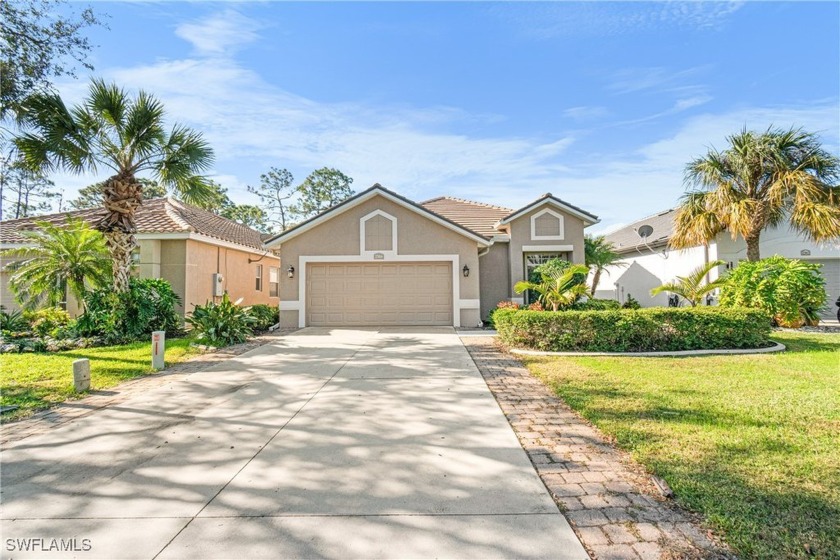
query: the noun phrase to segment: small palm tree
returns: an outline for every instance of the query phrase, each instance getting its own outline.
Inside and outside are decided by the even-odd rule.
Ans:
[[[103,235],[79,219],[72,219],[61,225],[44,222],[35,222],[39,229],[21,232],[31,245],[27,247],[2,251],[2,257],[16,259],[5,267],[11,274],[9,284],[17,299],[25,308],[32,309],[47,304],[53,307],[64,301],[68,290],[79,302],[84,302],[84,297],[88,291],[107,286],[111,280],[111,261]]]
[[[591,290],[590,295],[594,297],[602,273],[607,267],[612,266],[624,267],[628,264],[620,261],[620,255],[615,251],[615,247],[613,243],[607,241],[604,235],[594,237],[587,234],[584,241],[585,255],[585,263],[593,273]]]
[[[708,243],[726,228],[735,240],[740,235],[746,241],[748,261],[760,260],[759,244],[761,232],[769,226],[778,225],[787,217],[794,228],[818,243],[840,237],[840,187],[836,186],[840,171],[840,160],[822,148],[815,136],[800,129],[782,130],[772,128],[761,134],[745,130],[728,138],[729,148],[721,152],[712,149],[704,156],[689,163],[686,169],[686,182],[700,188],[686,193],[675,218],[675,230],[670,240],[672,246],[679,249]]]
[[[678,276],[675,282],[667,283],[655,288],[650,291],[651,295],[654,296],[664,292],[672,293],[678,295],[690,303],[692,307],[697,306],[700,301],[708,294],[714,290],[722,286],[725,282],[725,278],[719,278],[710,282],[704,283],[704,280],[713,269],[724,264],[724,261],[718,260],[707,263],[696,268],[690,272],[688,276],[684,277]]]
[[[15,143],[27,168],[43,172],[61,170],[75,173],[96,172],[103,168],[114,174],[103,182],[102,193],[106,216],[94,226],[103,232],[112,258],[113,285],[116,292],[127,292],[132,252],[136,247],[135,212],[142,202],[143,185],[137,174],[146,173],[163,186],[173,189],[186,203],[201,203],[214,194],[206,178],[197,175],[212,166],[213,152],[200,134],[177,124],[168,132],[164,127],[164,109],[160,101],[142,91],[132,98],[124,89],[96,80],[91,84],[88,96],[82,104],[69,110],[59,95],[52,93],[37,93],[24,102],[21,117],[22,134],[15,139]]]
[[[518,282],[514,287],[517,294],[530,290],[539,294],[539,300],[545,305],[551,307],[553,311],[570,306],[581,297],[587,293],[587,289],[585,281],[590,269],[584,265],[573,265],[563,270],[551,270],[542,273],[541,281],[537,282],[523,281]]]

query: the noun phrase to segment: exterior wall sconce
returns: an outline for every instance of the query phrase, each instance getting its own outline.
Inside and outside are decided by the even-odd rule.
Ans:
[[[288,278],[294,278],[295,269],[294,266],[290,265],[287,270]]]
[[[464,277],[468,277],[470,273],[470,270],[468,266],[466,265],[463,266],[462,272]]]

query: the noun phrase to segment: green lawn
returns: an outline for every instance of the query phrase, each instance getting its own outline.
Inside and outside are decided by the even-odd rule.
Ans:
[[[667,480],[681,505],[702,514],[743,558],[840,558],[840,334],[774,333],[773,338],[788,346],[788,351],[780,354],[678,358],[566,357],[524,357],[527,367],[578,412],[600,428],[650,470]]]
[[[53,353],[37,353],[5,354],[0,357],[0,402],[3,406],[18,405],[20,409],[2,416],[3,421],[24,417],[35,411],[76,396],[73,387],[72,362],[77,359],[88,358],[91,363],[91,389],[96,390],[106,389],[132,378],[152,373],[151,364],[151,342],[139,342],[126,345],[82,349]],[[191,339],[182,338],[166,340],[166,365],[181,361],[199,352],[189,346]]]

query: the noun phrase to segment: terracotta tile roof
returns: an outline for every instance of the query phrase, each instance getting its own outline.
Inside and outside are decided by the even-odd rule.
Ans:
[[[617,252],[622,254],[634,251],[638,248],[644,249],[646,245],[653,247],[667,243],[674,230],[674,220],[677,210],[671,209],[644,218],[605,235],[606,240],[614,244]],[[648,238],[644,240],[638,235],[637,230],[644,225],[652,226],[653,231]]]
[[[159,198],[144,201],[137,211],[136,220],[138,233],[196,233],[259,250],[263,250],[262,234],[246,226],[204,210],[188,205],[171,198]],[[36,229],[35,221],[45,221],[59,224],[65,222],[69,216],[81,219],[92,224],[96,222],[104,216],[105,210],[101,208],[79,210],[0,222],[0,243],[22,243],[27,240],[20,235],[20,231]]]
[[[441,196],[421,203],[420,205],[427,209],[485,237],[490,237],[504,233],[494,228],[495,224],[504,217],[513,211],[509,208],[498,206],[446,196]]]

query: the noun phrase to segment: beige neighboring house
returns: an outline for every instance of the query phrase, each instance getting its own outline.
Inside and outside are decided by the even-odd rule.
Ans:
[[[478,326],[501,300],[523,301],[511,289],[536,266],[554,257],[584,263],[584,228],[598,222],[597,217],[549,194],[518,210],[449,197],[440,197],[418,204],[377,184],[317,216],[266,240],[266,249],[279,251],[284,266],[280,286],[281,325],[285,327],[326,326],[431,325]]]
[[[168,281],[184,303],[177,310],[182,315],[191,311],[195,305],[217,300],[226,291],[232,300],[242,299],[242,305],[265,304],[275,306],[279,303],[280,279],[280,260],[276,254],[264,248],[262,233],[238,223],[170,198],[145,200],[136,213],[138,248],[135,254],[136,274],[142,278],[161,278]],[[25,246],[26,240],[20,232],[37,228],[36,221],[60,223],[72,216],[93,224],[103,216],[105,210],[96,208],[0,222],[0,249]],[[19,309],[8,286],[9,273],[0,269],[0,303],[7,309]],[[67,303],[68,311],[75,315],[79,313],[79,303],[70,298]]]

